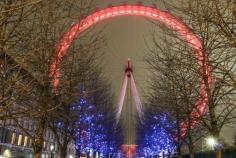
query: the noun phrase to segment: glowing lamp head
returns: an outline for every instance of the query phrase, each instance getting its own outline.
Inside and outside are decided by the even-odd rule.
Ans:
[[[69,155],[69,158],[74,158],[73,155]]]
[[[217,141],[214,137],[210,137],[206,139],[207,146],[208,145],[211,147],[215,147],[217,145]]]
[[[54,147],[55,149],[54,145],[51,145],[50,148],[51,151],[54,151]]]

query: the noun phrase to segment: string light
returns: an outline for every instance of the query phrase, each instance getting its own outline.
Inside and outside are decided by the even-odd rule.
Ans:
[[[85,97],[81,97],[79,101],[74,105],[78,110],[79,108],[79,114],[80,118],[76,123],[78,127],[77,130],[76,144],[76,148],[81,154],[81,152],[89,154],[94,154],[95,152],[104,153],[117,153],[117,141],[114,139],[109,139],[110,133],[108,132],[109,128],[114,128],[111,126],[105,126],[106,120],[105,115],[102,114],[98,112],[97,111],[94,104],[91,103],[92,97],[93,96],[86,98]]]
[[[139,145],[138,143],[139,149],[139,153],[143,153],[145,157],[150,156],[158,155],[161,153],[167,153],[170,151],[174,151],[176,150],[176,146],[175,142],[173,138],[170,134],[167,129],[174,129],[175,123],[176,122],[169,122],[166,114],[162,114],[162,115],[155,116],[155,115],[150,117],[145,123],[146,124],[145,127],[141,127],[141,128],[146,128],[142,130],[145,131],[143,134],[139,135]],[[165,127],[162,126],[164,125]]]

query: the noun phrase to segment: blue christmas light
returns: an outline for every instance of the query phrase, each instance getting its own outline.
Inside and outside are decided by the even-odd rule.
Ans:
[[[111,139],[109,136],[111,135],[108,130],[114,127],[114,126],[108,123],[105,115],[101,113],[99,113],[95,106],[92,102],[93,100],[92,96],[89,97],[81,97],[79,101],[78,102],[74,104],[75,109],[77,109],[80,119],[76,122],[78,126],[77,131],[76,144],[76,148],[79,152],[90,153],[97,152],[106,154],[109,153],[116,153],[118,149],[117,141],[115,139]],[[114,135],[114,133],[111,134]],[[110,130],[111,131],[114,129]]]
[[[149,117],[146,121],[145,125],[139,129],[145,131],[139,135],[139,153],[141,153],[145,156],[158,155],[161,153],[167,153],[170,151],[174,151],[176,150],[176,146],[175,141],[173,135],[169,134],[172,133],[167,129],[174,129],[175,123],[176,122],[170,122],[168,119],[167,114],[164,114],[160,115],[155,115],[149,116]]]

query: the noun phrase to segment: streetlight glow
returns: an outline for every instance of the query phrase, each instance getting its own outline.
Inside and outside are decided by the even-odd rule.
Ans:
[[[51,145],[50,148],[51,151],[55,150],[54,149],[54,145]]]
[[[211,137],[207,138],[207,143],[210,147],[214,148],[212,147],[216,146],[217,142],[215,138],[214,137]]]
[[[12,157],[11,151],[8,149],[6,149],[3,154],[3,157],[9,158]]]
[[[69,158],[74,158],[73,155],[69,155]]]

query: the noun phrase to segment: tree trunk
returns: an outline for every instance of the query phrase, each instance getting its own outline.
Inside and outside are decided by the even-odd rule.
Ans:
[[[80,150],[78,153],[78,157],[80,158],[81,154]]]
[[[216,150],[216,158],[222,158],[222,150]]]
[[[39,153],[34,153],[34,158],[41,158],[41,152]]]
[[[67,156],[67,152],[63,151],[62,151],[60,155],[60,158],[66,158]]]
[[[192,138],[189,138],[189,146],[188,144],[189,150],[190,158],[194,158],[194,148],[192,140]],[[191,137],[191,136],[190,135],[190,137]]]
[[[63,146],[60,153],[60,158],[66,158],[67,156],[67,145],[63,145]]]
[[[35,141],[35,144],[33,148],[34,158],[41,158],[41,155],[43,147],[43,138],[42,140],[40,139],[39,141],[39,139]]]
[[[40,120],[39,127],[39,128],[37,132],[36,138],[34,140],[33,144],[33,148],[34,158],[41,158],[42,150],[43,150],[44,134],[46,123],[46,119],[44,117]]]
[[[235,20],[236,18],[236,0],[233,0],[233,13]]]
[[[194,158],[194,146],[192,134],[193,134],[191,127],[192,123],[192,118],[189,116],[191,116],[191,112],[190,108],[192,107],[189,106],[189,102],[187,99],[187,105],[188,105],[187,109],[188,117],[188,128],[187,130],[189,142],[188,145],[189,150],[190,158]]]
[[[180,124],[179,117],[180,119],[178,108],[176,112],[178,112],[176,114],[177,120],[176,124],[177,122],[177,133],[178,131],[177,136],[177,149],[178,157],[181,158],[182,153],[181,152],[181,133]]]
[[[216,140],[218,143],[219,141],[219,133],[220,133],[218,129],[217,128],[213,128],[211,132],[211,133]],[[216,158],[222,158],[222,150],[218,148],[215,149],[216,154]]]
[[[89,158],[89,153],[86,153],[86,158]]]

